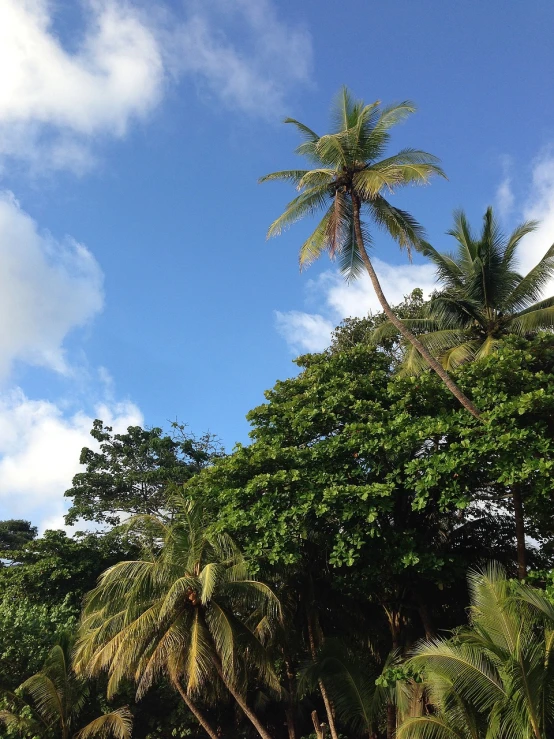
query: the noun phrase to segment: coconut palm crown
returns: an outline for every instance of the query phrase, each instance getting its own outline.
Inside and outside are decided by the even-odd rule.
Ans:
[[[270,225],[268,237],[277,235],[301,218],[323,212],[323,216],[313,232],[301,246],[299,257],[301,269],[326,252],[340,260],[340,268],[347,279],[355,278],[365,268],[385,314],[403,336],[439,376],[448,389],[471,414],[479,418],[479,411],[457,386],[427,349],[394,314],[382,289],[368,252],[373,240],[368,227],[369,221],[385,231],[404,249],[420,248],[424,235],[423,229],[410,214],[393,206],[386,197],[404,185],[428,183],[433,175],[445,176],[435,156],[420,150],[408,148],[384,158],[390,139],[390,129],[415,111],[414,103],[408,102],[382,107],[379,101],[369,104],[354,99],[345,87],[338,95],[332,110],[333,128],[330,134],[320,136],[303,123],[291,118],[284,120],[296,127],[304,140],[295,151],[314,166],[310,169],[277,171],[260,178],[261,182],[280,180],[292,183],[300,193],[286,207],[282,215]]]
[[[63,739],[91,739],[95,737],[122,739],[130,739],[132,727],[132,714],[126,706],[101,716],[83,727],[79,722],[79,717],[85,705],[89,691],[86,682],[76,676],[71,667],[71,639],[65,638],[52,648],[41,671],[27,679],[13,694],[6,696],[5,701],[9,707],[0,712],[0,722],[10,731],[24,737],[43,737]]]
[[[230,537],[222,533],[211,533],[203,510],[179,495],[174,501],[176,516],[170,524],[152,517],[137,517],[130,525],[150,525],[155,541],[154,549],[141,560],[121,562],[107,570],[87,598],[76,653],[76,670],[92,675],[104,670],[109,673],[108,696],[115,694],[124,678],[130,678],[138,684],[137,699],[163,674],[167,677],[210,736],[217,735],[196,705],[196,699],[214,698],[214,690],[228,690],[263,737],[264,730],[244,699],[246,677],[253,669],[266,684],[278,689],[278,683],[262,643],[270,628],[271,620],[280,614],[279,602],[269,587],[249,576],[246,562]]]
[[[463,211],[454,214],[454,227],[447,233],[456,239],[457,251],[452,254],[440,253],[427,243],[422,246],[422,251],[434,264],[440,289],[425,306],[423,317],[402,321],[412,330],[425,333],[418,337],[440,361],[445,369],[452,369],[463,363],[489,355],[507,333],[528,336],[543,330],[551,330],[554,325],[554,297],[541,298],[544,289],[554,274],[554,244],[550,247],[535,267],[525,277],[517,271],[517,250],[523,237],[537,229],[537,223],[533,221],[523,222],[507,238],[503,234],[490,206],[485,213],[482,229],[478,236],[474,234]],[[424,368],[419,356],[408,347],[403,371],[416,374]],[[382,335],[398,332],[394,326],[389,323],[381,326],[373,337],[377,342]]]

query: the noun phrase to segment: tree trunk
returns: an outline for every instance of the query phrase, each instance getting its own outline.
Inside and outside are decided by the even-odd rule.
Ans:
[[[173,683],[186,705],[193,714],[199,723],[211,739],[222,739],[211,726],[204,715],[189,697],[183,689],[178,680],[175,680]]]
[[[220,661],[216,658],[214,658],[214,664],[219,675],[224,684],[231,694],[245,715],[250,721],[255,728],[262,739],[273,739],[267,730],[259,720],[256,715],[248,706],[244,698],[239,691],[235,689],[231,682],[225,679]]]
[[[512,487],[512,499],[514,507],[516,535],[518,571],[518,579],[523,581],[526,577],[527,571],[525,537],[525,528],[523,504],[520,485],[514,484]]]
[[[318,679],[318,684],[325,707],[328,721],[328,724],[332,739],[339,739],[335,724],[332,706],[327,692],[322,680]],[[311,654],[313,660],[315,663],[317,654],[313,629],[308,609],[306,607],[306,611],[308,630],[308,635]]]
[[[360,199],[352,192],[352,200],[356,240],[359,251],[370,278],[373,287],[385,314],[403,337],[407,341],[414,347],[436,373],[448,389],[468,412],[476,418],[480,420],[480,412],[467,396],[461,390],[451,378],[441,365],[430,353],[427,349],[394,313],[383,292],[378,278],[366,250],[361,229],[360,212]]]
[[[288,739],[296,739],[296,728],[293,711],[291,709],[289,705],[285,710],[285,714],[288,734]]]
[[[423,627],[425,631],[425,636],[427,640],[433,639],[436,635],[434,627],[427,604],[421,597],[417,597],[418,605],[418,611]]]
[[[325,733],[323,725],[320,724],[316,709],[311,714],[311,716],[316,736],[316,739],[325,739]]]
[[[288,687],[285,712],[288,734],[289,739],[296,739],[297,734],[296,729],[294,696],[296,692],[294,676],[289,660],[284,656],[284,660],[286,672]]]
[[[396,707],[390,700],[387,704],[387,710],[386,725],[387,739],[394,739],[396,735]]]

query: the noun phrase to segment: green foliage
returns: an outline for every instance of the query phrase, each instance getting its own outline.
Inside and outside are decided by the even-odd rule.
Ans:
[[[221,455],[221,448],[214,436],[206,434],[197,439],[186,432],[186,426],[173,422],[173,436],[164,435],[161,428],[144,429],[138,426],[129,427],[126,434],[112,434],[112,427],[104,426],[101,420],[95,420],[90,434],[100,445],[99,451],[84,447],[81,453],[80,462],[87,470],[74,476],[72,487],[64,494],[73,500],[66,518],[66,524],[74,524],[80,519],[118,525],[122,515],[152,514],[161,515],[167,512],[169,498],[174,490],[209,463],[212,459]]]
[[[23,597],[32,602],[50,604],[58,604],[67,599],[74,607],[79,607],[84,594],[94,587],[97,578],[103,570],[130,554],[137,553],[136,543],[128,536],[117,531],[104,534],[81,534],[71,537],[61,530],[53,531],[48,529],[41,538],[29,541],[25,547],[11,553],[13,565],[0,569],[0,592],[9,592],[13,598]]]
[[[0,687],[12,690],[21,682],[39,670],[49,651],[62,634],[76,627],[79,615],[79,608],[75,606],[69,593],[59,604],[50,604],[34,600],[21,594],[7,591],[0,600]]]
[[[12,519],[0,521],[0,552],[5,553],[22,548],[27,543],[35,538],[37,534],[37,528],[31,525],[29,521]]]

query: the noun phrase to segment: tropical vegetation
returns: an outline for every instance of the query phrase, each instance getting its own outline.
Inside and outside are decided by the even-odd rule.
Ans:
[[[336,105],[333,133],[321,137],[296,120],[289,120],[305,138],[298,150],[314,168],[273,173],[265,178],[292,181],[300,192],[270,229],[270,235],[324,207],[323,219],[300,250],[302,266],[326,251],[339,258],[348,278],[368,270],[384,311],[363,318],[347,317],[334,331],[327,350],[297,357],[295,373],[266,392],[264,402],[249,412],[250,440],[226,453],[212,433],[195,436],[177,422],[168,431],[132,426],[120,434],[97,418],[69,490],[66,522],[89,531],[41,533],[29,520],[0,520],[0,739],[124,739],[209,738],[214,739],[548,739],[554,735],[554,334],[552,330],[554,299],[545,293],[554,270],[554,248],[545,243],[544,256],[526,276],[516,268],[522,241],[536,226],[526,222],[504,237],[489,207],[481,233],[475,235],[461,210],[455,217],[456,254],[445,255],[427,243],[418,222],[387,199],[402,185],[423,183],[442,172],[434,156],[410,149],[386,156],[391,127],[414,111],[411,103],[387,107],[358,103],[343,89]],[[371,224],[382,228],[402,246],[416,249],[436,267],[437,289],[430,297],[417,288],[395,307],[383,295],[369,255]]]

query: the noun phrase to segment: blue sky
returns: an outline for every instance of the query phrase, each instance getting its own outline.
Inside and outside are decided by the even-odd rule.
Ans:
[[[175,0],[157,4],[119,0],[0,0],[0,111],[0,517],[25,517],[42,526],[59,526],[68,487],[93,418],[100,416],[120,430],[130,423],[165,426],[175,417],[199,434],[207,429],[219,434],[227,448],[247,439],[246,412],[263,400],[263,391],[296,371],[291,359],[300,352],[325,347],[330,328],[347,315],[361,315],[377,306],[365,280],[347,288],[327,260],[299,274],[296,250],[311,224],[301,224],[267,244],[265,230],[292,195],[285,185],[257,185],[259,175],[296,165],[294,132],[279,122],[287,114],[325,132],[330,101],[343,83],[367,101],[415,100],[419,111],[395,131],[392,147],[415,146],[439,155],[450,180],[397,193],[393,201],[419,218],[435,247],[447,250],[452,209],[463,206],[476,226],[487,205],[495,204],[507,229],[524,218],[540,217],[543,227],[523,244],[522,269],[531,267],[554,240],[554,100],[549,86],[554,70],[554,5],[548,0],[493,0],[458,3],[435,0],[348,1],[340,5],[318,0]],[[393,303],[414,286],[433,287],[433,270],[416,257],[413,266],[383,234],[377,234],[374,252],[377,266]]]

